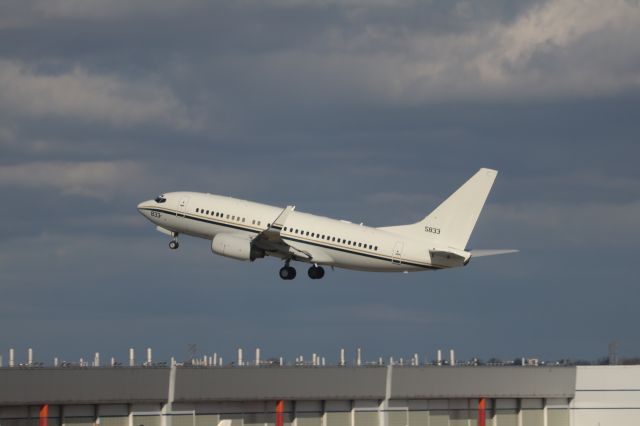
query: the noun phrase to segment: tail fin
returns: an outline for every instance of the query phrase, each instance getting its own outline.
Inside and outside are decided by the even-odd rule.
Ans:
[[[482,168],[455,192],[420,222],[410,225],[387,227],[381,229],[417,238],[425,237],[438,241],[440,247],[449,247],[464,250],[497,175],[497,170]]]

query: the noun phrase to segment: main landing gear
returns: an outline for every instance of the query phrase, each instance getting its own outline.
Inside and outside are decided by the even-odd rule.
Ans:
[[[290,266],[290,260],[286,260],[284,265],[279,271],[279,275],[281,279],[286,280],[293,280],[296,276],[296,269]],[[308,276],[312,279],[319,279],[323,278],[325,273],[324,268],[323,268],[315,264],[308,269]]]
[[[290,260],[286,260],[285,262],[285,266],[280,269],[279,271],[279,275],[281,279],[286,280],[293,280],[296,276],[296,271],[294,267],[289,266]]]
[[[315,265],[312,265],[308,270],[308,274],[309,278],[314,279],[320,279],[324,277],[325,272],[323,268],[319,266]]]

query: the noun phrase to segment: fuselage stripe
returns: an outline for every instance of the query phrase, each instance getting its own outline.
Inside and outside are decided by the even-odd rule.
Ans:
[[[406,265],[429,269],[443,269],[437,265],[425,264],[408,261],[402,258],[400,262],[395,262],[396,259],[382,255],[376,255],[344,248],[343,247],[323,244],[316,241],[304,239],[294,238],[288,235],[281,235],[281,239],[291,241],[307,244],[326,249],[339,251],[350,254],[391,262],[398,265]],[[249,227],[219,221],[190,215],[183,212],[176,212],[171,210],[155,208],[144,208],[144,210],[153,211],[164,213],[201,222],[230,228],[258,234],[265,229],[260,228],[256,229]],[[273,229],[283,229],[280,227],[276,227],[272,226]]]

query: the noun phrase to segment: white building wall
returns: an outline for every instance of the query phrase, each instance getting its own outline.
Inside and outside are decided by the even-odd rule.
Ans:
[[[576,394],[570,406],[571,412],[571,426],[640,426],[640,366],[578,366],[576,377]]]

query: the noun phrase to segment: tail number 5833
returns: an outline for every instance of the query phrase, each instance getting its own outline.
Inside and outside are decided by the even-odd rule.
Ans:
[[[441,229],[432,227],[426,226],[425,227],[425,231],[427,232],[436,234],[440,234],[440,230]]]

